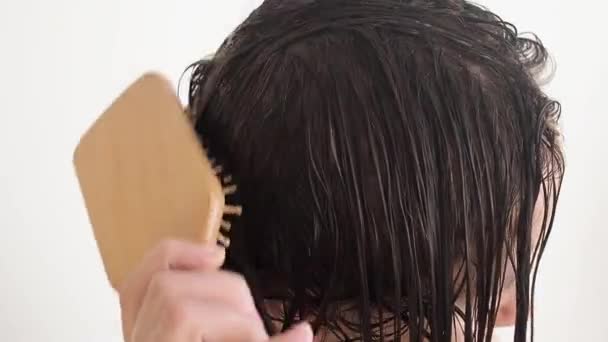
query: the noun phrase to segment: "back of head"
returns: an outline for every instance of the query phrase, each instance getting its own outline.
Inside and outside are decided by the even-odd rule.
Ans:
[[[550,230],[563,167],[555,125],[560,106],[542,93],[533,77],[544,65],[548,54],[537,40],[519,37],[515,28],[490,12],[466,2],[385,0],[278,0],[265,2],[229,37],[213,58],[195,64],[190,91],[190,103],[198,132],[239,183],[239,201],[244,207],[243,217],[233,225],[227,267],[245,275],[270,330],[273,317],[288,325],[299,319],[312,319],[316,325],[346,340],[381,338],[389,340],[407,331],[411,340],[449,341],[460,318],[466,340],[488,341],[496,321],[501,290],[512,282],[517,294],[516,340],[525,341],[534,270]],[[277,318],[267,304],[271,299],[283,303]],[[534,213],[541,214],[535,229]]]

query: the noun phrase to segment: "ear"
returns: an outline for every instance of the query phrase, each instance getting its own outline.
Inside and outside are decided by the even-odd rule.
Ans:
[[[515,286],[509,286],[508,288],[504,288],[503,291],[496,318],[495,326],[500,327],[512,326],[515,324],[516,316],[516,299]]]

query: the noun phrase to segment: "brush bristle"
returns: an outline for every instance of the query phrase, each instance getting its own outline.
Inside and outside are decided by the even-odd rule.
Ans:
[[[230,232],[231,226],[232,226],[230,222],[223,220],[222,220],[221,224],[221,228],[227,232]]]
[[[228,186],[227,186],[223,188],[223,191],[225,195],[230,195],[236,193],[237,189],[237,186],[233,184]]]
[[[229,248],[230,244],[230,239],[226,236],[220,233],[218,236],[218,243],[224,247],[225,249]]]
[[[232,175],[224,174],[224,169],[222,163],[215,158],[211,157],[208,146],[203,146],[206,154],[207,154],[210,165],[212,168],[214,173],[220,181],[225,198],[225,200],[233,199],[232,197],[237,191],[237,185],[232,183],[233,179]],[[217,240],[217,243],[227,249],[230,245],[230,239],[227,233],[230,233],[232,226],[231,218],[227,217],[224,217],[220,223],[219,232]],[[224,205],[223,216],[239,216],[242,214],[242,207],[239,205],[234,205],[227,203]]]
[[[230,215],[234,215],[239,216],[242,214],[242,206],[234,205],[225,205],[224,208],[224,214]]]

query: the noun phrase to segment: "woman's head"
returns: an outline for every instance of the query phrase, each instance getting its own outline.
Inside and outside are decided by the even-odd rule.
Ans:
[[[546,63],[547,53],[537,40],[519,37],[515,28],[490,12],[466,2],[450,1],[359,0],[267,0],[226,41],[214,57],[195,64],[190,90],[190,104],[197,132],[239,183],[238,201],[245,207],[242,218],[233,225],[227,267],[245,274],[270,329],[272,317],[288,324],[304,318],[343,339],[382,337],[389,340],[406,331],[412,340],[448,341],[455,330],[477,341],[488,340],[495,323],[514,321],[518,342],[525,338],[534,272],[551,226],[564,166],[556,126],[560,106],[542,93],[533,77]],[[510,314],[501,316],[500,306],[508,304],[506,297],[516,304]],[[264,304],[270,300],[283,302],[279,315]],[[507,289],[514,290],[501,300]]]

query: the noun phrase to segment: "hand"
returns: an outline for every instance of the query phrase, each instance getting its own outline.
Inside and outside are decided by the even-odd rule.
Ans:
[[[249,289],[244,279],[235,273],[219,270],[225,258],[225,249],[214,245],[204,246],[178,241],[165,241],[147,255],[137,269],[129,276],[124,285],[119,291],[121,306],[124,338],[128,342],[218,342],[243,341],[258,342],[266,341],[277,342],[313,342],[313,334],[308,324],[300,325],[280,335],[269,338],[255,306]]]

